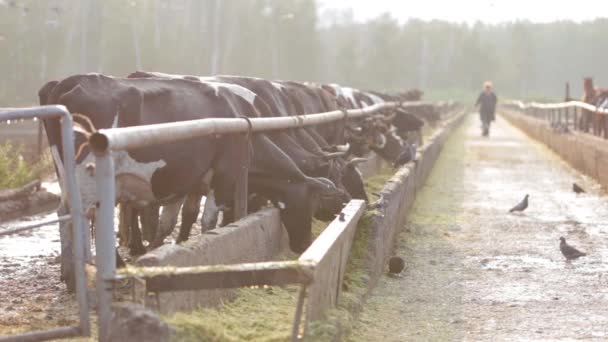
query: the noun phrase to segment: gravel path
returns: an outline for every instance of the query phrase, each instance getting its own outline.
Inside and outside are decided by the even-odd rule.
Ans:
[[[406,270],[398,277],[384,276],[366,305],[349,339],[355,341],[563,341],[577,340],[608,341],[608,262],[608,199],[597,183],[572,169],[556,155],[500,118],[493,126],[490,138],[481,138],[477,116],[472,114],[448,141],[426,185],[418,195],[408,222],[400,234],[396,251],[406,260]],[[569,243],[590,254],[586,257],[566,264],[559,250],[559,236],[564,236]],[[508,209],[521,200],[526,193],[530,193],[530,207],[522,214],[508,214]],[[587,190],[586,194],[576,195],[571,191],[572,182],[577,182]]]

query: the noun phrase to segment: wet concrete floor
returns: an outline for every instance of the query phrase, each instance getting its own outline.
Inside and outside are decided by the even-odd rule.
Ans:
[[[488,139],[481,137],[477,116],[472,114],[447,142],[425,186],[418,195],[406,225],[399,235],[395,252],[406,260],[406,268],[400,276],[383,276],[366,305],[348,340],[353,341],[568,341],[574,340],[608,341],[608,198],[595,181],[578,173],[547,148],[531,139],[499,117]],[[559,236],[564,236],[570,244],[588,253],[588,256],[567,264],[559,250]],[[508,210],[526,195],[530,193],[530,206],[523,214],[509,214]],[[571,189],[573,181],[587,189],[587,194],[575,195]]]

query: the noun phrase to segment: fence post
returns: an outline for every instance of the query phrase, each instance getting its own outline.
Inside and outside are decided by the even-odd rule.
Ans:
[[[61,121],[61,134],[63,149],[63,157],[65,176],[65,184],[69,201],[69,208],[71,216],[72,238],[72,261],[75,287],[77,300],[79,305],[80,333],[85,336],[90,336],[90,331],[89,308],[87,296],[86,281],[86,276],[84,267],[85,261],[89,256],[90,251],[88,242],[90,237],[90,233],[84,217],[84,213],[79,189],[76,182],[75,169],[75,160],[73,124],[70,114],[65,111]]]
[[[42,143],[43,131],[43,124],[42,120],[37,120],[38,122],[37,142],[37,161],[40,161],[42,156],[42,149],[43,141]]]
[[[114,224],[115,188],[115,179],[113,161],[110,154],[107,150],[100,153],[96,153],[96,191],[99,202],[96,211],[96,234],[95,238],[96,250],[97,280],[96,278],[97,298],[98,328],[99,341],[103,342],[108,341],[110,331],[112,296],[112,283],[109,281],[114,278],[115,273],[116,259],[115,248],[116,248]]]

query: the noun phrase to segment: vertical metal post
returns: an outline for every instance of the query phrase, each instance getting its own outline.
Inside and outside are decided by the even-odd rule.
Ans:
[[[565,119],[565,125],[566,129],[569,129],[569,123],[570,109],[567,105],[564,109]],[[569,102],[570,100],[570,91],[569,82],[566,82],[565,87],[565,102]]]
[[[90,328],[89,307],[87,298],[86,277],[84,265],[87,254],[91,250],[87,248],[88,225],[85,224],[84,213],[82,207],[82,203],[75,176],[75,160],[73,126],[72,119],[69,113],[66,111],[61,120],[63,154],[65,173],[65,183],[70,204],[70,208],[72,220],[72,234],[74,242],[73,247],[73,257],[76,291],[76,295],[79,307],[80,331],[83,336],[90,336]]]
[[[306,329],[304,329],[304,332],[300,338],[299,333],[300,328],[302,316],[305,297],[306,295],[307,285],[301,284],[300,289],[296,306],[296,311],[294,317],[294,321],[292,329],[291,341],[296,342],[299,340],[303,339],[304,334],[306,333]]]
[[[112,290],[110,280],[115,276],[116,258],[115,251],[116,245],[114,227],[115,185],[115,179],[113,161],[109,151],[103,151],[105,152],[96,154],[96,191],[99,202],[96,211],[96,236],[95,234],[97,277],[96,281],[97,293],[98,333],[100,341],[104,342],[108,340],[110,329],[112,297]]]
[[[42,147],[43,141],[42,143],[43,129],[43,121],[41,120],[37,120],[38,124],[37,141],[37,158],[36,156],[37,161],[40,161],[42,156]]]
[[[249,143],[248,134],[236,134],[235,138],[238,148],[238,152],[235,156],[239,169],[234,197],[235,208],[234,209],[234,221],[238,220],[246,216],[248,210],[247,206],[248,194],[248,178],[249,156]]]

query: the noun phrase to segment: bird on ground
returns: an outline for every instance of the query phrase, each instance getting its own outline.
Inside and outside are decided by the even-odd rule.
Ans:
[[[402,258],[398,256],[394,256],[389,259],[389,272],[392,274],[398,274],[402,272],[405,266],[405,262],[404,262],[403,258]]]
[[[572,184],[572,189],[576,194],[585,193],[585,190],[577,184],[575,183]]]
[[[571,246],[567,244],[564,237],[560,237],[560,250],[561,252],[568,261],[576,259],[583,256],[586,256],[586,253],[582,252]]]
[[[516,211],[521,212],[525,210],[528,206],[528,200],[529,196],[530,195],[526,194],[523,200],[515,206],[508,211],[510,212],[514,212]]]
[[[415,159],[416,157],[416,145],[415,143],[413,144],[407,145],[394,162],[393,167],[393,168],[397,168]]]

